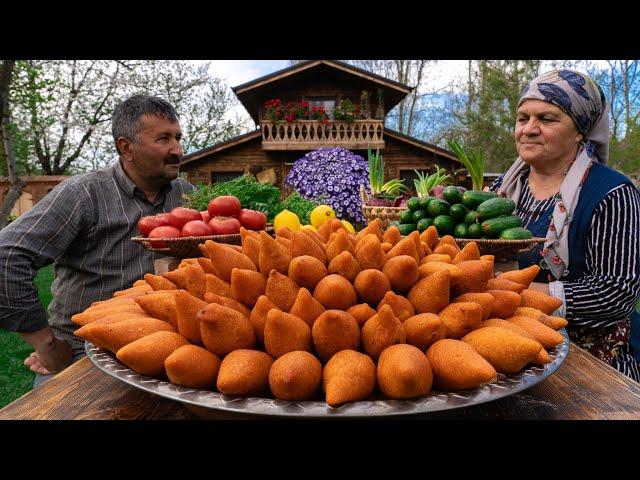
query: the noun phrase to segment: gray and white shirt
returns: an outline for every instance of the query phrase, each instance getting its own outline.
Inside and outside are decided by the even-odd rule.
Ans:
[[[83,352],[83,341],[72,334],[79,327],[71,322],[71,316],[89,307],[92,302],[109,298],[115,291],[127,288],[146,273],[153,272],[153,262],[159,255],[132,241],[130,237],[140,235],[136,224],[141,217],[169,211],[184,204],[183,194],[195,187],[182,179],[173,180],[170,185],[162,189],[152,205],[144,194],[126,175],[118,160],[113,166],[99,171],[71,177],[58,185],[30,210],[0,231],[0,328],[20,332],[33,332],[50,324],[56,336],[73,347],[75,361]],[[55,276],[52,286],[52,300],[48,308],[48,318],[38,298],[34,280],[37,270],[54,262]]]

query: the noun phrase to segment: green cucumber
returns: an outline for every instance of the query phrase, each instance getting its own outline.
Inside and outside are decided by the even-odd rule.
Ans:
[[[503,230],[522,226],[522,221],[520,217],[516,215],[504,215],[484,220],[481,224],[483,234],[489,237],[497,238]]]
[[[494,192],[486,192],[482,191],[468,190],[462,194],[462,203],[469,208],[474,210],[482,203],[487,200],[498,197],[498,195]]]
[[[450,207],[449,203],[443,200],[436,199],[430,202],[427,208],[427,211],[431,217],[436,217],[440,215],[447,215],[448,217],[450,211]]]
[[[497,197],[482,202],[476,209],[478,215],[477,217],[479,221],[483,221],[483,220],[496,217],[502,215],[510,215],[516,210],[516,204],[512,199]]]
[[[423,218],[417,222],[417,230],[421,233],[429,227],[429,226],[433,225],[434,220],[431,218]]]
[[[478,223],[473,223],[469,226],[468,230],[469,238],[472,238],[476,239],[480,238],[482,235],[482,229],[480,224]]]
[[[415,223],[411,224],[406,224],[402,223],[397,226],[399,231],[401,235],[408,235],[415,230],[416,230],[416,225]]]
[[[477,212],[474,210],[470,210],[465,216],[465,221],[468,225],[472,225],[472,224],[477,222]]]
[[[427,196],[419,198],[419,208],[423,210],[427,210],[427,208],[430,202],[436,198],[434,197]]]
[[[412,221],[416,223],[422,219],[426,218],[429,216],[427,212],[423,210],[417,210],[413,212],[412,216],[413,220]]]
[[[413,211],[420,209],[419,197],[413,197],[408,199],[407,204],[408,209],[412,210]]]
[[[452,205],[458,203],[462,203],[462,194],[459,189],[455,186],[448,186],[444,188],[442,195],[445,200]]]
[[[500,234],[500,238],[502,239],[519,240],[528,239],[532,238],[532,233],[525,228],[521,227],[516,227],[503,230]]]
[[[451,205],[450,210],[450,216],[451,216],[458,221],[462,221],[465,217],[469,210],[467,207],[460,203],[455,204]]]
[[[457,238],[469,238],[469,226],[465,223],[460,223],[455,226],[454,233],[454,237]]]
[[[400,223],[411,223],[413,220],[413,211],[406,209],[408,210],[403,210],[400,214],[399,219],[400,217]]]
[[[451,216],[445,215],[437,215],[434,219],[433,223],[437,230],[440,236],[453,234],[455,226],[455,220]]]

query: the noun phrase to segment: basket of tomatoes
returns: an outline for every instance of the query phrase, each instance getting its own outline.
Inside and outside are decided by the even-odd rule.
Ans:
[[[273,231],[272,227],[266,223],[266,215],[262,212],[254,210],[243,209],[239,200],[233,196],[219,196],[210,201],[206,210],[200,211],[191,208],[177,207],[169,212],[143,217],[138,221],[138,229],[141,235],[133,237],[132,241],[139,243],[149,250],[181,258],[190,258],[203,256],[197,245],[209,240],[236,245],[241,245],[240,227],[250,230],[260,230]]]

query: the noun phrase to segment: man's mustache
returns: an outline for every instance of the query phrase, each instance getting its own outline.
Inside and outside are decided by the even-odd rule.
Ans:
[[[170,155],[172,156],[167,156],[164,160],[164,164],[166,165],[175,164],[179,164],[182,158],[176,155]]]

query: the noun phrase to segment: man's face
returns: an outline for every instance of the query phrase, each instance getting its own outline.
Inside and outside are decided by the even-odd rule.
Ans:
[[[142,127],[139,132],[137,140],[133,142],[128,142],[128,146],[123,152],[125,159],[132,162],[133,166],[140,177],[152,183],[168,183],[179,175],[179,165],[184,153],[180,143],[182,135],[179,123],[170,121],[164,118],[153,115],[143,115],[141,119]]]

